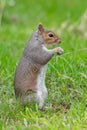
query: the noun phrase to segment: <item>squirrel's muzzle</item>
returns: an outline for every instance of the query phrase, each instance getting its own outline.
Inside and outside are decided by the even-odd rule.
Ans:
[[[61,43],[62,42],[61,39],[58,39],[58,43]]]

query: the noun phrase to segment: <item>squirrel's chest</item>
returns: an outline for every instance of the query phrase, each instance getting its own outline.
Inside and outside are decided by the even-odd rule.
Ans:
[[[41,90],[44,86],[45,88],[45,78],[47,65],[43,65],[45,66],[42,66],[38,75],[37,80],[36,89],[39,90]]]

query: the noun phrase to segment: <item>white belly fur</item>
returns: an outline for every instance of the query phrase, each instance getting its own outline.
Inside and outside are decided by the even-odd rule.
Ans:
[[[42,107],[47,96],[47,89],[45,85],[45,77],[47,65],[46,65],[42,67],[39,74],[38,74],[36,87],[37,93],[36,91],[35,97],[35,101],[39,104],[39,108],[43,108]]]

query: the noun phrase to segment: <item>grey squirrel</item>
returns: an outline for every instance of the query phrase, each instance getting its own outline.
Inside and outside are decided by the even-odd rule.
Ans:
[[[38,28],[33,34],[31,38],[26,46],[22,57],[16,69],[14,80],[14,86],[16,97],[20,99],[20,102],[25,103],[29,103],[34,101],[35,102],[38,104],[39,109],[42,109],[46,98],[47,98],[48,93],[47,90],[45,83],[45,79],[47,64],[50,59],[55,55],[53,54],[57,54],[61,55],[63,53],[63,49],[59,47],[55,48],[51,50],[49,50],[48,51],[47,46],[51,45],[54,46],[58,44],[59,43],[61,43],[61,39],[53,32],[49,30],[44,29],[43,25],[39,23]]]

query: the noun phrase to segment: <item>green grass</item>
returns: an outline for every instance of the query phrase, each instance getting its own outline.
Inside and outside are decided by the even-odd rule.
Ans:
[[[39,23],[41,22],[46,28],[54,30],[57,33],[60,27],[63,22],[68,20],[69,22],[68,26],[77,22],[83,14],[86,9],[87,1],[75,0],[72,2],[69,0],[64,1],[64,0],[54,2],[54,0],[46,1],[42,0],[42,1],[38,0],[34,1],[35,0],[30,1],[18,0],[14,1],[13,6],[10,6],[12,1],[11,0],[7,1],[7,2],[3,12],[2,22],[2,26],[0,28],[0,130],[86,130],[87,128],[87,41],[82,34],[77,33],[76,30],[68,32],[66,27],[61,34],[59,34],[63,42],[60,46],[64,49],[65,53],[61,56],[56,56],[49,62],[47,72],[46,78],[46,82],[49,94],[46,103],[49,106],[53,106],[47,111],[40,111],[35,104],[32,103],[31,105],[23,106],[15,99],[14,89],[13,82],[15,69],[23,52],[26,43]]]

